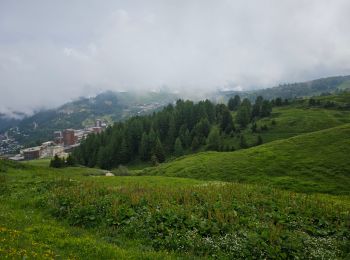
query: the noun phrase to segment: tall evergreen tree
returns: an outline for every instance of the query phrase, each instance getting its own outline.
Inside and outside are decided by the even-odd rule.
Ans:
[[[250,121],[250,115],[248,107],[244,106],[240,106],[240,107],[237,112],[236,118],[236,122],[243,128],[245,128],[248,124]]]
[[[169,151],[171,152],[174,150],[172,149],[177,135],[176,131],[176,127],[174,117],[172,114],[169,118],[169,126],[167,136],[167,142],[166,142],[169,148]]]
[[[258,134],[256,145],[260,145],[263,144],[263,140],[261,136],[259,135]]]
[[[165,155],[164,150],[159,138],[156,138],[156,141],[155,146],[153,152],[153,154],[157,157],[158,161],[159,162],[161,163],[165,161]]]
[[[119,164],[124,164],[128,163],[131,159],[130,157],[129,148],[126,139],[123,139],[122,143],[121,144],[119,150],[119,154],[118,159]]]
[[[221,139],[219,129],[217,127],[213,127],[210,132],[207,141],[207,149],[210,150],[219,151],[221,144]]]
[[[241,135],[240,140],[240,147],[243,149],[248,148],[248,145],[244,136],[245,135]]]
[[[196,151],[200,146],[200,144],[198,139],[195,135],[192,141],[191,147],[192,151]]]
[[[73,155],[71,154],[69,154],[66,160],[66,165],[69,166],[74,166],[76,165],[76,161]]]
[[[222,113],[222,118],[220,124],[221,131],[226,132],[224,133],[229,134],[234,128],[233,121],[231,113],[228,109],[225,109]]]
[[[272,107],[271,103],[267,100],[264,100],[262,104],[261,113],[261,117],[266,117],[270,116],[272,111]]]
[[[259,117],[261,116],[261,112],[262,108],[263,100],[262,96],[258,96],[256,99],[252,109],[252,118]]]
[[[235,96],[234,98],[231,97],[228,102],[228,108],[230,111],[234,111],[237,110],[241,103],[241,101],[240,96],[236,95]]]
[[[180,139],[181,138],[177,138],[175,142],[174,148],[174,152],[175,156],[182,156],[184,153],[183,146],[182,148],[182,143]]]
[[[144,132],[142,136],[140,145],[139,150],[139,154],[141,159],[145,161],[150,159],[150,152],[149,139],[147,133]]]

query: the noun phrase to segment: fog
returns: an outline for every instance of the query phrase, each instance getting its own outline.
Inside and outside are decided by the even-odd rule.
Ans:
[[[281,83],[302,81],[334,75],[350,74],[350,44],[349,23],[350,1],[346,0],[278,0],[256,1],[211,0],[107,1],[70,0],[54,1],[27,1],[5,0],[0,2],[0,112],[22,111],[29,113],[36,109],[54,107],[80,96],[90,96],[105,90],[133,91],[158,90],[165,87],[170,90],[191,93],[204,93],[225,88],[245,90],[273,86]]]

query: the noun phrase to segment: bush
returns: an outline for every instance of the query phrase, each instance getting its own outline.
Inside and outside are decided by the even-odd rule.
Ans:
[[[112,172],[117,176],[129,176],[131,175],[127,167],[122,165],[119,165],[117,169]]]
[[[53,159],[51,159],[50,163],[50,167],[55,168],[60,168],[65,167],[65,160],[62,158],[58,157],[58,155],[55,155]]]

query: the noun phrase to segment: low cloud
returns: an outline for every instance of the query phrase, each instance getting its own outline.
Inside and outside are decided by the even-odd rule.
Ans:
[[[207,0],[133,1],[78,1],[44,1],[4,1],[0,3],[0,112],[19,111],[29,112],[40,108],[57,106],[73,98],[92,95],[104,90],[132,90],[139,91],[157,89],[164,87],[176,91],[202,93],[220,88],[247,89],[272,86],[280,83],[301,81],[325,76],[350,74],[350,34],[348,33],[350,2],[345,0],[257,1],[230,0],[216,1]]]

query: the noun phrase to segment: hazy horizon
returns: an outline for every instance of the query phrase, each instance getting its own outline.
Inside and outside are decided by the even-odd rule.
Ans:
[[[282,83],[301,82],[324,77],[350,74],[350,36],[348,32],[350,2],[345,0],[329,1],[324,0],[278,1],[229,1],[192,0],[152,1],[67,1],[51,2],[50,1],[1,1],[0,9],[0,113],[8,113],[12,111],[31,112],[40,108],[52,108],[82,96],[91,96],[107,90],[118,91],[147,91],[165,88],[171,91],[185,91],[189,93],[204,93],[226,88],[241,90],[272,87]]]

